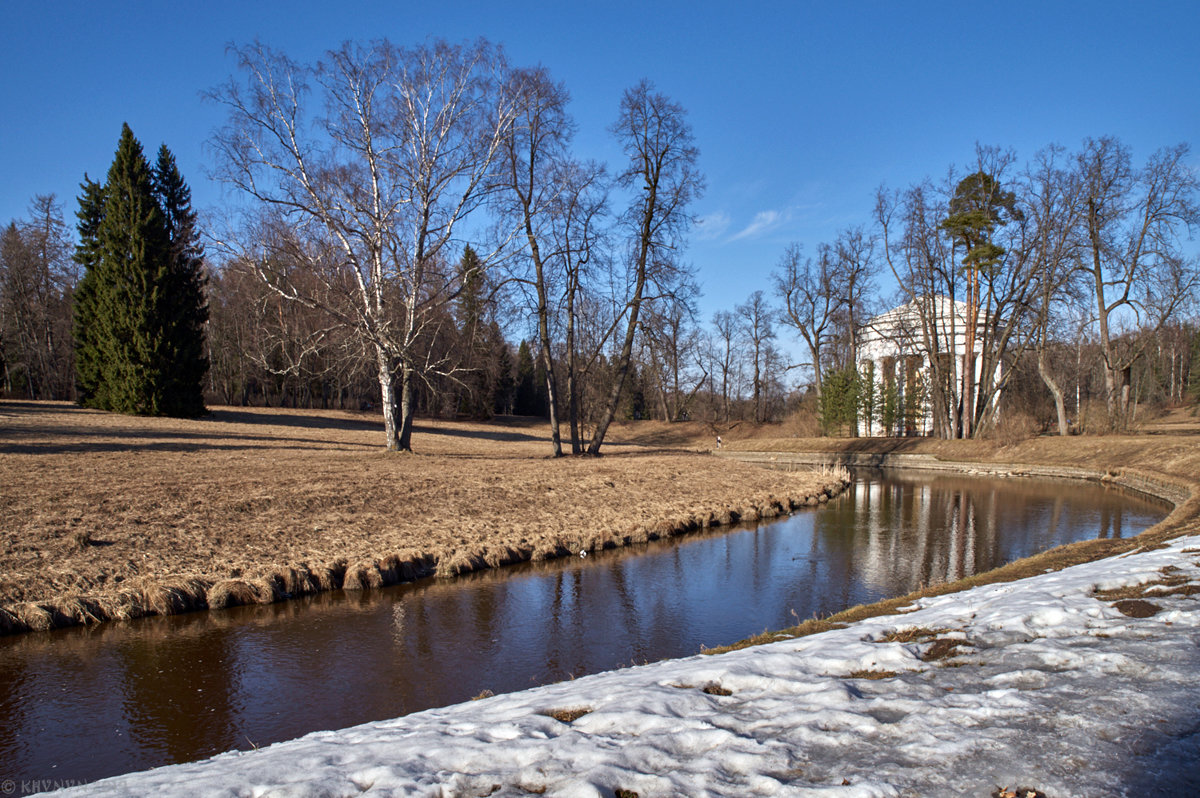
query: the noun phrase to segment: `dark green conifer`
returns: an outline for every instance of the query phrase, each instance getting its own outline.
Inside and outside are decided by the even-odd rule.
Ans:
[[[497,323],[493,321],[489,326],[489,340],[493,353],[495,380],[493,395],[493,410],[496,415],[510,415],[514,413],[516,382],[514,376],[514,365],[508,342],[504,338]]]
[[[76,214],[80,241],[73,258],[84,268],[84,274],[74,291],[74,314],[73,325],[78,403],[87,406],[94,406],[95,398],[101,382],[100,369],[99,325],[97,319],[96,283],[100,260],[99,229],[103,217],[105,204],[103,185],[92,180],[85,174],[79,201],[80,207]]]
[[[458,266],[461,288],[458,300],[459,333],[463,356],[462,368],[467,372],[462,380],[465,390],[460,399],[458,411],[478,419],[487,419],[492,413],[492,395],[494,388],[492,376],[487,367],[489,342],[486,337],[488,332],[484,319],[486,308],[484,293],[484,268],[473,248],[467,245]]]
[[[168,151],[160,154],[160,174],[153,173],[133,132],[125,124],[114,160],[103,187],[85,178],[78,216],[81,240],[75,258],[87,268],[76,301],[75,327],[80,401],[87,406],[142,415],[197,415],[204,411],[200,386],[208,364],[203,355],[203,326],[206,316],[198,241],[189,193]]]
[[[192,417],[204,414],[203,384],[209,365],[205,349],[205,326],[208,317],[203,264],[203,250],[197,225],[197,216],[191,205],[190,189],[179,172],[173,155],[166,146],[161,145],[153,174],[154,191],[165,222],[169,257],[164,298],[167,304],[164,332],[168,348],[168,367],[162,412],[166,415]]]
[[[531,349],[527,341],[522,340],[519,346],[517,356],[515,382],[514,415],[537,415],[536,381],[535,367]]]

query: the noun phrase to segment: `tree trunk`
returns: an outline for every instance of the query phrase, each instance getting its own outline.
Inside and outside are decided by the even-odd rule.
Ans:
[[[545,371],[548,401],[549,420],[551,435],[552,457],[562,457],[562,452],[559,413],[559,401],[553,361],[549,352],[548,334],[543,333],[542,344],[542,360]]]
[[[1067,436],[1069,432],[1065,411],[1064,395],[1051,374],[1045,360],[1045,349],[1039,348],[1037,354],[1037,363],[1039,375],[1051,393],[1055,403],[1059,436]]]
[[[973,437],[974,433],[975,405],[975,342],[977,327],[978,304],[977,291],[977,275],[973,269],[969,276],[968,288],[967,315],[964,326],[964,347],[965,351],[963,364],[962,389],[961,437],[965,439]]]
[[[398,433],[396,451],[412,452],[411,440],[415,410],[414,374],[411,368],[404,366],[402,369],[400,393],[400,407]]]
[[[583,451],[580,428],[580,412],[577,379],[577,362],[575,348],[574,300],[575,292],[572,284],[568,289],[567,306],[566,355],[566,378],[567,410],[571,441],[571,450],[573,455],[579,455]]]
[[[588,454],[594,456],[598,455],[608,428],[614,419],[616,412],[628,375],[634,339],[636,334],[639,313],[646,280],[645,265],[640,265],[634,294],[629,303],[629,318],[625,338],[617,365],[617,369],[603,413],[587,450]]]
[[[552,456],[561,458],[562,452],[559,419],[559,404],[549,329],[549,313],[544,269],[537,238],[533,232],[531,216],[528,202],[524,202],[524,214],[526,235],[535,269],[535,285],[538,303],[537,308],[538,330],[542,361],[546,376],[549,418],[551,435]]]
[[[381,348],[377,348],[377,360],[379,371],[378,375],[381,389],[381,402],[385,428],[385,440],[387,448],[394,451],[400,449],[400,430],[396,412],[397,408],[394,371],[389,355]]]

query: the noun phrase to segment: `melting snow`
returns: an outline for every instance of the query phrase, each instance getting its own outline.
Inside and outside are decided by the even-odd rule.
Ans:
[[[616,794],[712,796],[985,796],[1020,787],[1050,796],[1191,795],[1200,789],[1200,596],[1163,594],[1184,582],[1200,586],[1200,537],[1179,539],[1164,549],[1109,559],[1023,580],[920,601],[904,612],[825,633],[716,656],[701,656],[632,668],[333,732],[321,732],[252,752],[231,752],[206,761],[120,776],[59,794],[97,796],[387,796],[612,796]],[[1149,618],[1128,618],[1094,590],[1161,582],[1168,566],[1173,586],[1147,590],[1145,597],[1163,609]],[[941,659],[929,655],[937,638],[958,643],[940,643]],[[850,678],[866,671],[883,678]]]

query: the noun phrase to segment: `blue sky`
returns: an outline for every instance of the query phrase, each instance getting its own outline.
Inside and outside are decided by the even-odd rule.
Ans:
[[[706,222],[694,230],[686,257],[699,269],[702,318],[771,286],[769,276],[789,241],[800,241],[809,252],[848,225],[868,223],[877,186],[900,187],[970,161],[976,142],[1012,147],[1023,160],[1051,141],[1075,148],[1085,136],[1115,135],[1130,145],[1139,161],[1159,146],[1187,141],[1200,148],[1200,2],[1011,2],[1007,3],[837,2],[720,3],[714,2],[312,2],[22,2],[0,0],[0,90],[5,118],[0,130],[0,223],[23,214],[35,193],[57,193],[71,220],[83,172],[103,178],[126,120],[150,153],[164,142],[174,151],[199,208],[219,206],[226,200],[207,176],[212,164],[204,144],[223,116],[199,96],[235,71],[225,45],[259,39],[305,62],[345,40],[387,37],[403,45],[438,36],[457,41],[482,36],[503,44],[514,64],[543,64],[572,91],[579,155],[617,163],[620,158],[607,133],[623,90],[645,76],[688,110],[709,187],[693,211]]]

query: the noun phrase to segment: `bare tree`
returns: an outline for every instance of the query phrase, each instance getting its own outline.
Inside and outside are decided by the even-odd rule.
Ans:
[[[557,196],[562,187],[556,180],[556,170],[568,157],[566,150],[574,125],[566,109],[569,96],[564,84],[553,82],[544,67],[513,70],[509,76],[509,91],[515,101],[515,119],[503,141],[501,178],[503,189],[498,195],[497,208],[513,227],[518,229],[531,272],[528,278],[517,278],[532,289],[540,358],[545,376],[553,457],[561,456],[560,403],[551,327],[554,310],[551,306],[551,264],[555,257],[552,228],[555,214],[561,207]]]
[[[834,244],[819,244],[816,259],[803,257],[800,246],[794,243],[788,246],[773,277],[777,296],[784,301],[778,321],[795,329],[805,341],[811,355],[816,397],[821,398],[823,378],[831,348],[843,368],[856,365],[858,334],[868,312],[867,300],[873,289],[876,270],[876,239],[859,227],[852,227],[840,232]]]
[[[735,308],[741,333],[750,348],[747,353],[752,361],[754,419],[757,424],[765,421],[764,400],[768,356],[777,354],[771,349],[771,341],[775,338],[774,323],[776,313],[766,301],[762,291],[755,291],[748,297],[747,301]]]
[[[845,229],[838,236],[833,246],[840,308],[837,317],[843,327],[842,336],[848,349],[846,364],[857,367],[859,331],[872,309],[869,301],[875,289],[875,277],[878,270],[876,237],[858,226]]]
[[[693,399],[708,379],[708,372],[704,369],[700,349],[700,333],[695,323],[695,298],[700,291],[690,280],[673,296],[648,308],[643,317],[641,338],[645,345],[655,380],[660,411],[664,421],[672,422],[683,420]]]
[[[1130,421],[1131,371],[1159,330],[1172,318],[1176,310],[1193,295],[1199,279],[1196,258],[1187,259],[1180,248],[1179,233],[1200,222],[1200,180],[1186,161],[1189,149],[1186,144],[1157,150],[1140,170],[1132,167],[1129,149],[1116,139],[1106,137],[1097,140],[1087,139],[1075,162],[1082,185],[1088,253],[1084,265],[1094,296],[1110,428],[1123,429]]]
[[[935,434],[941,437],[958,437],[960,433],[958,362],[946,348],[947,343],[954,341],[960,324],[954,309],[955,295],[959,287],[959,273],[954,263],[949,242],[941,233],[940,224],[945,217],[946,197],[939,194],[932,184],[927,181],[900,192],[893,193],[880,189],[877,195],[875,214],[882,235],[884,256],[908,309],[917,318],[919,329],[906,331],[921,347],[927,358],[928,383]]]
[[[719,311],[714,314],[712,324],[715,332],[714,341],[714,360],[721,375],[721,386],[720,391],[722,420],[726,422],[730,421],[730,397],[731,383],[735,378],[735,371],[737,367],[736,349],[738,337],[738,325],[733,313],[726,311]]]
[[[225,240],[226,248],[257,269],[264,280],[284,298],[322,310],[375,352],[388,449],[410,450],[415,382],[432,374],[454,376],[458,366],[435,355],[428,345],[449,315],[445,309],[461,289],[461,273],[448,265],[449,248],[462,221],[486,199],[501,144],[513,120],[512,106],[501,85],[502,57],[487,41],[461,46],[439,41],[405,50],[382,40],[365,47],[348,43],[308,67],[258,43],[236,51],[246,83],[230,82],[209,95],[227,107],[230,121],[213,139],[222,178],[262,203],[276,230],[273,240]],[[309,258],[306,265],[322,286],[316,293],[276,270],[272,244],[291,241],[292,257]]]
[[[811,354],[815,394],[820,399],[824,369],[823,352],[833,339],[840,300],[835,278],[834,249],[826,244],[820,244],[816,259],[803,257],[800,245],[793,243],[788,246],[773,277],[777,295],[784,301],[780,321],[794,328],[804,340]]]
[[[564,343],[566,362],[566,394],[572,453],[578,455],[584,451],[582,427],[584,414],[582,385],[616,325],[616,321],[608,322],[598,318],[587,318],[586,309],[604,307],[601,303],[588,301],[588,277],[593,273],[604,273],[598,266],[606,263],[603,221],[607,213],[607,177],[603,166],[593,162],[564,161],[558,164],[554,180],[559,187],[556,197],[552,229],[555,245],[555,254],[564,277],[562,304],[565,321]],[[588,327],[592,328],[592,335],[585,334]]]
[[[3,389],[8,392],[21,391],[31,399],[67,399],[72,397],[74,385],[71,328],[71,299],[79,274],[70,256],[71,246],[60,208],[53,195],[41,195],[31,201],[28,218],[10,223],[0,236],[0,365],[3,369]]]
[[[624,308],[626,328],[606,402],[588,449],[588,454],[597,455],[616,412],[627,380],[642,305],[650,289],[670,283],[678,274],[675,252],[691,220],[686,207],[703,192],[703,180],[696,166],[698,154],[683,108],[655,90],[646,80],[624,93],[614,132],[628,159],[626,167],[618,176],[618,184],[634,192],[633,200],[621,218],[622,227],[628,232],[628,272],[630,289]]]
[[[1060,435],[1067,435],[1069,431],[1063,390],[1049,362],[1049,349],[1059,335],[1057,320],[1069,316],[1064,311],[1068,306],[1080,302],[1076,268],[1083,241],[1081,234],[1082,206],[1079,179],[1065,163],[1065,150],[1059,146],[1050,146],[1037,154],[1023,176],[1021,189],[1027,220],[1027,239],[1024,248],[1034,275],[1036,291],[1031,317],[1035,329],[1034,342],[1038,373],[1051,395],[1055,406],[1057,427]]]

